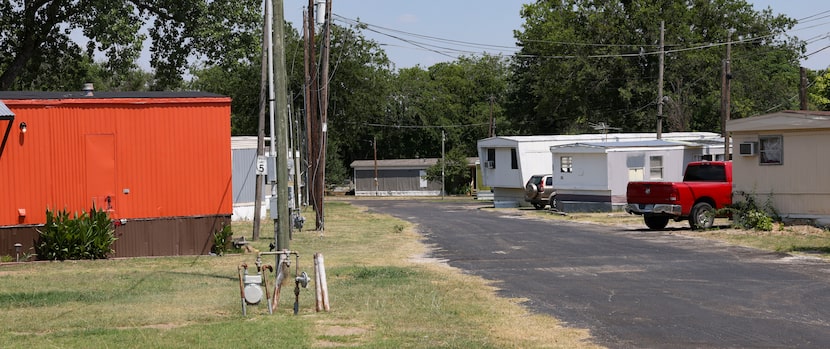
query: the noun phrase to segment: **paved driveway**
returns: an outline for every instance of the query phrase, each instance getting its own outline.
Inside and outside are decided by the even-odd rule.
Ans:
[[[552,315],[572,326],[590,329],[596,343],[613,348],[830,348],[830,262],[739,247],[703,239],[674,235],[670,233],[588,224],[526,219],[515,211],[486,209],[487,204],[452,201],[440,202],[411,200],[358,201],[354,204],[368,207],[373,211],[389,214],[417,224],[427,243],[435,245],[434,256],[470,273],[497,282],[503,296],[528,298],[529,309]]]

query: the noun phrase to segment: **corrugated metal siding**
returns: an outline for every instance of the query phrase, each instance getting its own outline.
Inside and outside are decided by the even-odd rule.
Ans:
[[[230,218],[223,216],[206,216],[204,217],[185,217],[145,220],[128,221],[127,224],[116,228],[116,235],[118,239],[113,246],[115,257],[158,256],[183,255],[203,255],[209,253],[213,242],[212,233],[221,229],[223,224],[230,224]]]
[[[257,157],[255,148],[253,149],[235,149],[232,151],[233,161],[233,201],[235,204],[240,203],[252,203],[255,201],[256,177],[256,161]],[[264,199],[268,191],[268,186],[262,185],[263,195]]]
[[[34,115],[30,108],[16,108],[16,117],[4,153],[0,155],[0,198],[0,225],[13,225],[39,223],[45,220],[44,215],[47,203],[51,202],[51,189],[54,185],[52,172],[55,166],[48,155],[52,153],[51,125],[45,122],[47,115]],[[28,131],[26,134],[21,133],[19,126],[20,122],[26,122]]]
[[[420,170],[416,169],[406,170],[378,170],[378,191],[430,191],[441,190],[441,183],[429,181],[426,187],[421,187]],[[374,176],[374,170],[355,170],[355,187],[357,191],[375,191]]]
[[[96,194],[89,192],[87,180],[87,158],[87,135],[113,135],[115,150],[115,186],[112,190],[113,218],[138,218],[228,215],[232,214],[232,197],[230,136],[230,98],[172,98],[167,99],[25,100],[5,100],[6,105],[17,114],[9,142],[0,159],[0,207],[0,226],[44,223],[46,208],[80,211],[89,208]],[[28,132],[21,136],[18,126],[20,122],[27,122]],[[18,209],[25,209],[26,217],[19,217]]]

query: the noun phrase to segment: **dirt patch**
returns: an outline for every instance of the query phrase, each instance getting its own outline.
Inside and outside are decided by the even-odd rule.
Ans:
[[[190,324],[186,322],[184,323],[169,323],[155,324],[151,324],[140,326],[118,327],[116,328],[120,330],[145,329],[150,329],[169,330],[177,328],[184,327]]]
[[[371,331],[366,328],[354,326],[349,326],[329,324],[318,324],[319,334],[317,339],[315,340],[314,347],[358,347],[362,345],[366,342],[364,337]]]
[[[323,334],[329,336],[349,336],[362,335],[368,332],[368,330],[363,328],[331,325],[324,327]]]

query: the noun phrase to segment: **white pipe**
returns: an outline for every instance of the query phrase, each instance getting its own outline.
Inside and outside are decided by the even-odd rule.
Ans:
[[[320,291],[320,295],[318,297],[322,299],[322,307],[325,311],[329,311],[330,309],[327,287],[326,275],[324,263],[324,256],[320,253],[316,253],[314,257],[315,261],[315,269],[318,281]],[[318,305],[318,312],[321,306]]]

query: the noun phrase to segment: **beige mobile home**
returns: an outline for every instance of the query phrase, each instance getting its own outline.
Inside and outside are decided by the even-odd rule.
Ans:
[[[830,156],[827,152],[830,147],[830,112],[804,111],[784,111],[776,113],[742,119],[730,120],[727,124],[727,131],[731,132],[733,143],[733,194],[735,200],[740,200],[744,193],[755,196],[757,202],[762,203],[770,198],[775,208],[784,219],[804,219],[813,220],[821,224],[830,224]]]

